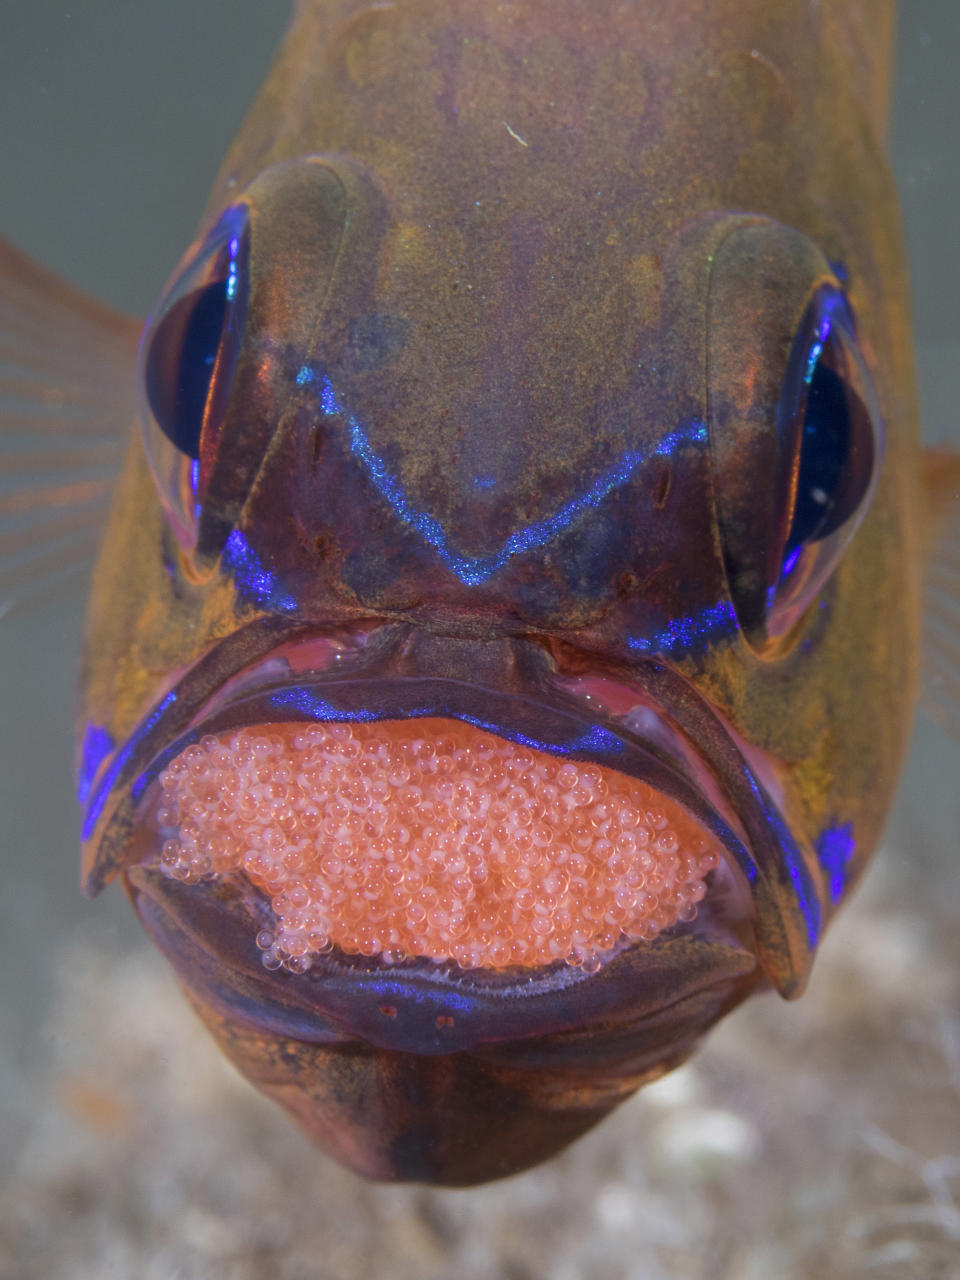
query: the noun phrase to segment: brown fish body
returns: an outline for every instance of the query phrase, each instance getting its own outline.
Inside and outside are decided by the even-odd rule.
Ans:
[[[825,923],[875,846],[899,769],[912,708],[919,621],[915,506],[918,466],[904,275],[894,194],[883,153],[892,5],[704,3],[466,5],[417,3],[301,5],[261,95],[223,167],[184,270],[202,258],[226,208],[240,209],[222,242],[244,266],[242,328],[217,416],[213,375],[198,450],[199,513],[182,508],[176,485],[159,502],[143,444],[135,438],[118,491],[90,604],[82,719],[117,746],[96,777],[86,823],[85,880],[93,890],[121,871],[136,908],[229,1057],[342,1160],[370,1176],[467,1184],[518,1170],[562,1147],[642,1083],[685,1058],[703,1032],[766,977],[786,995],[801,990]],[[249,933],[250,902],[229,886],[175,885],[152,867],[138,806],[224,684],[287,646],[317,637],[364,638],[350,684],[313,682],[340,718],[440,713],[533,738],[576,714],[569,682],[594,679],[637,691],[710,763],[707,800],[649,742],[625,772],[655,780],[698,817],[716,809],[751,916],[732,930],[684,930],[620,951],[597,973],[512,979],[329,958],[306,974],[264,972]],[[785,386],[800,359],[797,396],[806,396],[818,357],[816,332],[831,343],[884,442],[870,508],[836,568],[810,558],[811,589],[780,631],[772,612],[802,464]],[[823,322],[802,351],[798,339],[813,312]],[[147,373],[160,319],[143,340]],[[609,706],[593,719],[619,733]]]

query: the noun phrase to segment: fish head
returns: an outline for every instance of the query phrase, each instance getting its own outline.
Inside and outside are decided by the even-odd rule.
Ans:
[[[705,207],[682,219],[634,220],[620,191],[601,198],[595,233],[570,238],[589,196],[543,181],[523,204],[483,199],[428,210],[392,177],[343,154],[313,154],[272,163],[215,207],[162,297],[141,341],[142,422],[120,483],[90,604],[84,687],[85,883],[92,892],[119,874],[143,922],[230,1058],[336,1156],[368,1176],[466,1184],[517,1171],[558,1150],[636,1088],[686,1058],[708,1027],[761,984],[799,994],[825,926],[877,841],[909,720],[916,607],[911,573],[910,444],[889,415],[898,402],[895,317],[861,312],[847,269],[809,234],[767,214]]]

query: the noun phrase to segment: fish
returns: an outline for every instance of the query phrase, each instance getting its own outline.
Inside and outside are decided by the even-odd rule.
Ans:
[[[196,234],[144,325],[102,308],[5,244],[0,252],[3,340],[12,357],[0,374],[5,442],[22,443],[21,474],[66,474],[5,499],[9,549],[47,527],[59,538],[87,537],[108,488],[113,494],[90,587],[78,722],[78,791],[83,809],[82,888],[92,895],[116,879],[226,1057],[336,1159],[368,1178],[467,1186],[515,1173],[559,1152],[639,1088],[687,1059],[710,1028],[754,992],[801,996],[825,929],[862,874],[883,831],[911,725],[924,643],[941,713],[956,708],[956,561],[960,523],[960,464],[954,454],[921,451],[913,389],[906,279],[895,194],[883,151],[894,5],[643,0],[634,4],[299,3],[272,70],[215,182]]]

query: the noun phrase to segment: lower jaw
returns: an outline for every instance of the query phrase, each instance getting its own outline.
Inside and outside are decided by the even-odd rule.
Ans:
[[[387,1182],[416,1182],[456,1188],[474,1185],[519,1173],[559,1153],[638,1089],[681,1064],[692,1052],[706,1030],[749,995],[759,981],[759,971],[745,953],[705,955],[699,981],[682,983],[671,1004],[627,1020],[609,1017],[590,1030],[520,1038],[476,1051],[427,1054],[386,1049],[364,1042],[326,1044],[294,1039],[224,1015],[222,1008],[188,986],[190,1001],[230,1061],[256,1088],[284,1108],[307,1135],[330,1156],[362,1177]],[[648,995],[653,1002],[665,991],[654,980]]]
[[[564,964],[510,984],[501,976],[413,962],[394,970],[362,957],[326,956],[308,975],[265,970],[245,937],[249,906],[225,884],[195,887],[177,883],[156,870],[135,866],[126,875],[127,890],[145,927],[173,967],[191,1002],[228,1058],[255,1087],[284,1107],[325,1152],[367,1178],[464,1186],[514,1174],[557,1153],[642,1085],[683,1062],[709,1028],[763,981],[754,954],[739,946],[692,934],[677,934],[623,949],[592,976]]]

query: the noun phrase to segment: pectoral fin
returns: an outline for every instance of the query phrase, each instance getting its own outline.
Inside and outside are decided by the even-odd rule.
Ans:
[[[929,545],[925,586],[925,623],[924,646],[925,670],[924,704],[930,715],[956,736],[960,737],[960,452],[930,449],[924,458],[924,491]]]
[[[140,322],[101,305],[0,239],[0,615],[21,602],[43,596],[51,589],[82,576],[94,554],[102,520],[136,412],[135,363]]]

